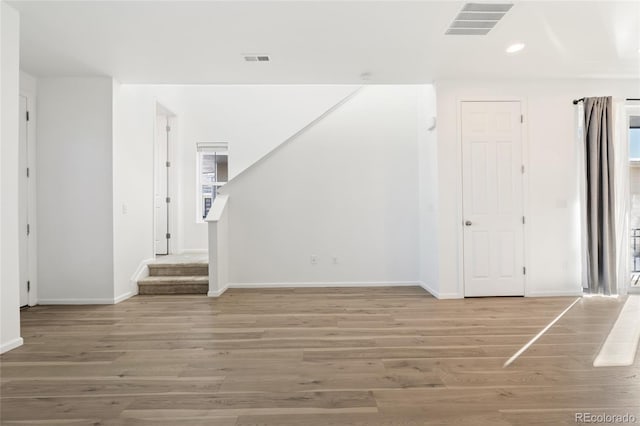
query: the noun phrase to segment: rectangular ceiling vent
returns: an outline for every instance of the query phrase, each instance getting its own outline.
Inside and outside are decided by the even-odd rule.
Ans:
[[[269,62],[271,58],[267,55],[256,55],[252,54],[250,55],[243,55],[245,61],[248,62]]]
[[[447,30],[445,34],[450,35],[487,35],[512,7],[513,3],[466,3],[456,17]]]

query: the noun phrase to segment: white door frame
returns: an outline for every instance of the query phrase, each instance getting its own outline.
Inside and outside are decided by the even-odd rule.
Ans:
[[[156,230],[155,198],[156,188],[156,173],[159,166],[156,161],[157,147],[156,140],[157,136],[158,116],[167,117],[171,128],[169,135],[168,161],[171,163],[167,174],[170,185],[168,189],[170,200],[168,207],[168,228],[171,235],[168,254],[173,254],[180,253],[181,249],[178,239],[178,226],[179,222],[178,213],[179,191],[180,183],[178,178],[179,152],[179,142],[177,136],[177,115],[159,101],[155,100],[153,136],[153,178],[153,215],[152,219],[153,227],[152,239],[151,243],[153,252],[153,257],[156,258],[156,246],[155,242]]]
[[[21,89],[19,93],[20,97],[25,99],[26,104],[26,108],[29,118],[26,123],[27,163],[26,165],[29,169],[29,178],[26,174],[26,170],[22,170],[22,164],[20,164],[19,177],[20,180],[26,180],[27,198],[27,220],[30,230],[30,234],[27,240],[28,272],[28,279],[30,283],[30,290],[28,294],[28,306],[34,306],[38,304],[37,283],[37,239],[36,190],[36,152],[37,148],[36,139],[36,110],[35,106],[36,102],[35,94],[29,92]],[[20,273],[20,286],[26,285],[23,281],[22,270]],[[20,237],[24,238],[25,229],[20,229]],[[19,194],[21,203],[23,194]],[[20,127],[22,124],[22,117],[20,117]],[[19,214],[23,214],[22,209]]]
[[[528,109],[527,98],[519,96],[463,96],[456,98],[456,132],[457,146],[456,161],[459,173],[457,185],[458,189],[457,221],[458,273],[458,280],[457,293],[463,298],[465,294],[464,283],[464,226],[463,195],[462,128],[462,102],[520,102],[522,114],[524,118],[521,128],[522,154],[522,163],[525,168],[522,178],[522,205],[524,217],[529,217],[529,150]],[[528,227],[526,223],[523,228],[523,257],[525,266],[530,265],[529,253],[527,249],[528,233]],[[528,284],[529,269],[523,278],[525,297],[531,296]]]
[[[624,108],[624,122],[625,140],[628,147],[630,146],[630,137],[631,116],[640,116],[640,104],[631,104],[627,101],[622,104],[622,108]],[[630,278],[632,269],[631,260],[631,254],[629,250],[629,256],[626,256],[626,276],[624,280],[618,279],[618,283],[622,282],[624,287],[618,289],[618,293],[624,295],[628,294],[628,291],[631,286]],[[631,205],[632,199],[629,185],[628,187],[627,196],[628,210],[626,220],[627,233],[622,238],[626,239],[627,243],[631,241],[631,229],[630,225],[631,219]],[[627,158],[624,159],[625,163],[629,168],[629,172],[627,176],[627,180],[630,181],[630,166],[629,151],[627,148]],[[613,128],[614,133],[621,130]],[[614,137],[614,142],[618,139]]]

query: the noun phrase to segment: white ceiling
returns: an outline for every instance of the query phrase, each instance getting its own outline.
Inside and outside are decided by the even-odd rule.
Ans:
[[[426,83],[445,78],[640,78],[640,1],[519,1],[487,36],[445,36],[445,31],[465,1],[352,1],[244,2],[173,1],[115,2],[84,1],[62,2],[9,1],[21,14],[21,60],[23,69],[38,76],[84,75],[108,75],[127,83],[361,83],[361,73],[371,72],[370,83]],[[270,54],[271,63],[244,62],[241,54]],[[506,46],[515,41],[526,42],[526,49],[515,56],[504,53]]]

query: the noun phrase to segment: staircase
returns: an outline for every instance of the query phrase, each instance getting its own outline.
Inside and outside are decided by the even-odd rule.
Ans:
[[[149,272],[149,276],[138,281],[139,295],[163,295],[186,294],[207,294],[209,285],[208,270],[208,264],[199,262],[197,263],[172,263],[165,262],[161,263],[148,264]]]

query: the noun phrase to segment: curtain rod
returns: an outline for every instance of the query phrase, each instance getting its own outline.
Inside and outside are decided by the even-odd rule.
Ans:
[[[576,105],[580,102],[582,102],[585,100],[584,96],[583,98],[577,99],[576,99],[572,101],[574,105]],[[626,98],[625,101],[640,101],[640,98]]]

